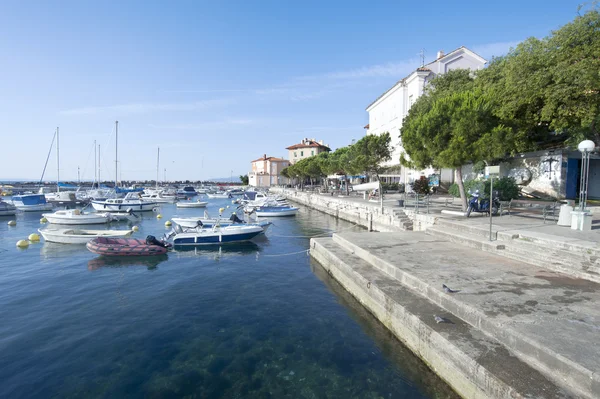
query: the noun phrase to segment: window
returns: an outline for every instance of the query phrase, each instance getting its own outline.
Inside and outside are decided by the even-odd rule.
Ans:
[[[301,150],[300,155],[303,156],[303,151],[302,152]]]
[[[311,150],[311,156],[315,155],[314,154],[314,150]]]
[[[294,152],[294,157],[297,157],[297,152]]]

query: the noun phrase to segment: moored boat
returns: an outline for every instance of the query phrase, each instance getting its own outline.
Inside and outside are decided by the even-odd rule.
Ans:
[[[206,193],[206,196],[210,199],[223,199],[230,198],[234,197],[230,194],[228,193]]]
[[[162,191],[158,189],[158,191],[142,194],[140,198],[147,201],[151,201],[159,203],[176,203],[177,201],[177,197],[175,196],[164,196]]]
[[[88,213],[82,212],[78,209],[74,209],[72,210],[59,210],[53,213],[46,213],[42,215],[47,219],[47,221],[52,224],[75,225],[106,224],[112,220],[110,213]]]
[[[208,202],[204,202],[199,200],[195,201],[187,201],[177,202],[176,207],[179,208],[202,208],[207,206]]]
[[[131,238],[121,238],[99,237],[93,239],[87,242],[86,246],[88,250],[94,253],[105,256],[153,256],[166,254],[170,246],[162,243],[150,235],[146,240]]]
[[[13,204],[16,208],[25,212],[43,211],[47,211],[53,208],[52,204],[47,202],[45,196],[42,194],[24,194],[22,195],[17,195],[12,197]]]
[[[4,201],[0,198],[0,216],[12,216],[16,214],[17,210],[17,209],[14,205]]]
[[[212,228],[202,228],[187,232],[180,232],[174,231],[173,238],[173,243],[175,246],[184,245],[195,245],[212,244],[229,243],[247,241],[252,239],[263,232],[263,227],[256,225],[233,225],[222,227],[216,226]]]
[[[295,216],[299,209],[300,208],[289,206],[262,206],[264,207],[259,207],[254,210],[256,216],[261,217],[278,217],[291,216]]]
[[[139,198],[138,193],[129,193],[123,198],[110,198],[102,201],[92,200],[92,205],[97,211],[116,212],[121,212],[130,208],[134,211],[151,211],[158,206],[158,203],[154,201],[147,201]]]
[[[65,244],[86,244],[91,239],[99,237],[109,237],[122,238],[130,236],[133,232],[130,230],[93,230],[71,229],[46,229],[38,229],[38,231],[46,241]]]

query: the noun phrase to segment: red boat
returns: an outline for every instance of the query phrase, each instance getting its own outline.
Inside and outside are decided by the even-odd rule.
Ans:
[[[86,244],[87,249],[94,253],[105,256],[152,256],[165,254],[169,250],[169,245],[157,240],[150,235],[146,240],[131,238],[116,238],[98,237],[91,240]]]

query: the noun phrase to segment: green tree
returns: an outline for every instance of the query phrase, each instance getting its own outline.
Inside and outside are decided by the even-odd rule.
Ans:
[[[349,170],[353,172],[363,171],[367,173],[375,175],[379,181],[379,175],[388,168],[382,164],[391,160],[390,134],[386,132],[380,135],[366,135],[351,146],[349,148],[348,157],[350,161],[349,166]]]
[[[333,153],[331,153],[328,159],[328,167],[327,174],[336,174],[343,175],[346,183],[348,174],[356,173],[352,168],[351,155],[351,146],[337,148]],[[349,193],[349,185],[347,184],[345,185],[346,191],[346,195],[350,194]]]
[[[461,167],[466,163],[497,158],[503,155],[505,151],[503,143],[507,130],[493,114],[490,99],[478,90],[467,90],[453,93],[449,92],[439,96],[423,96],[422,104],[413,106],[404,122],[401,132],[404,147],[410,158],[403,156],[401,163],[406,166],[422,169],[431,166],[438,168],[454,168],[464,211],[467,203],[462,176]]]
[[[241,175],[239,176],[241,183],[242,181],[242,185],[246,185],[245,186],[249,184],[249,176],[247,175]]]

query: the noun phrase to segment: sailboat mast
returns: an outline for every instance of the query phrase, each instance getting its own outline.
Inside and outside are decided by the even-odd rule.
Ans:
[[[115,190],[116,190],[118,182],[118,170],[117,172],[118,164],[118,121],[116,121],[115,124]]]
[[[94,164],[94,183],[98,184],[97,183],[97,168],[96,170],[97,164],[97,151],[96,140],[94,140],[94,149],[95,153]]]
[[[57,192],[61,191],[60,190],[60,186],[59,185],[60,179],[59,175],[60,173],[59,154],[59,129],[57,126],[56,130],[57,154]]]
[[[158,147],[157,156],[157,170],[156,183],[156,187],[158,190],[159,173],[159,167],[160,151],[160,147]]]
[[[101,146],[102,145],[98,144],[98,188],[101,181]]]

